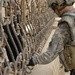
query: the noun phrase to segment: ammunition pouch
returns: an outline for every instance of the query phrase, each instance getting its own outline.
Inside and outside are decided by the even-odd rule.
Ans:
[[[70,69],[75,69],[75,42],[73,42],[70,44],[65,46],[65,50],[63,51],[65,63],[66,63],[65,66],[67,71],[72,70]]]

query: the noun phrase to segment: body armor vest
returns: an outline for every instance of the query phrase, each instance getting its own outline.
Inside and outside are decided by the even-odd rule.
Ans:
[[[65,22],[69,25],[71,32],[72,42],[68,44],[66,44],[65,48],[62,53],[61,56],[62,54],[62,60],[65,67],[67,71],[72,70],[70,69],[75,69],[75,10],[72,11],[64,14],[62,18],[59,22],[59,24],[63,22]]]

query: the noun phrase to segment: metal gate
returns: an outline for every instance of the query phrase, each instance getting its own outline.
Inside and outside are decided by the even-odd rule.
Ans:
[[[0,0],[0,75],[26,75],[27,73],[31,73],[31,71],[33,68],[34,67],[30,67],[26,66],[28,62],[32,55],[33,55],[38,52],[39,53],[40,53],[50,33],[52,24],[54,21],[54,15],[53,11],[49,8],[48,9],[47,1],[45,0]]]

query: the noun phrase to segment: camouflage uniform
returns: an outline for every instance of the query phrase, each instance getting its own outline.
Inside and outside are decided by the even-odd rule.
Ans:
[[[72,34],[71,30],[72,32],[72,30],[70,26],[66,21],[63,21],[66,19],[63,19],[67,17],[67,19],[71,17],[71,19],[74,19],[74,15],[75,17],[74,13],[75,15],[75,10],[71,10],[73,11],[70,11],[64,14],[63,15],[61,20],[58,24],[58,26],[52,38],[52,40],[49,44],[49,46],[47,50],[47,51],[40,55],[41,54],[36,54],[32,57],[33,59],[34,64],[47,64],[51,62],[59,55],[62,61],[62,53],[66,44],[70,43],[73,39],[72,36],[73,38]],[[72,23],[74,26],[74,20],[69,24],[71,24]],[[68,21],[70,22],[70,20]],[[73,28],[73,27],[72,26],[72,28]],[[75,29],[75,28],[74,27],[74,29]]]

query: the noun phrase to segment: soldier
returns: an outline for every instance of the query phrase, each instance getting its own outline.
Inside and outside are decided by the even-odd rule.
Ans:
[[[33,66],[37,64],[47,64],[51,62],[59,55],[60,59],[61,60],[63,65],[64,65],[65,69],[65,71],[69,71],[72,70],[71,74],[70,75],[75,75],[75,73],[73,74],[72,73],[74,68],[75,70],[75,63],[74,65],[75,61],[75,55],[74,57],[75,53],[74,54],[75,50],[74,52],[75,47],[74,49],[75,45],[75,10],[73,6],[72,6],[74,2],[74,0],[47,0],[48,2],[48,6],[52,8],[57,15],[62,18],[59,22],[58,25],[58,26],[52,38],[52,40],[49,44],[49,46],[46,52],[45,52],[41,54],[36,54],[33,56],[32,57],[29,62],[28,66]]]

